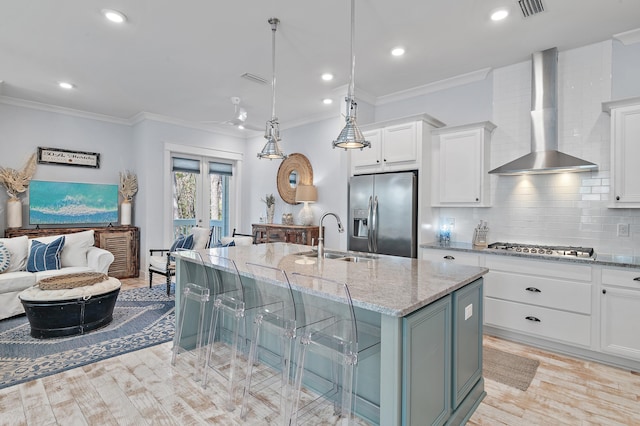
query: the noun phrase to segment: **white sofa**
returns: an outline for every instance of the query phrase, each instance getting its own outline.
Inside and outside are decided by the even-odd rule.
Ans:
[[[90,230],[65,235],[65,242],[60,255],[61,269],[38,272],[27,272],[27,263],[31,247],[31,240],[26,236],[11,238],[0,238],[1,242],[7,247],[11,255],[8,269],[0,275],[0,320],[24,313],[23,307],[18,297],[19,293],[28,288],[35,285],[39,279],[51,276],[71,273],[88,272],[93,271],[108,274],[108,269],[114,259],[113,254],[108,251],[94,246],[94,230]],[[46,244],[58,239],[61,235],[38,237],[34,239]]]

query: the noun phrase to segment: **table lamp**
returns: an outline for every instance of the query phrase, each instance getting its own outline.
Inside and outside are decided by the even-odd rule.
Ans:
[[[312,185],[304,185],[298,184],[296,191],[295,199],[296,203],[304,202],[304,206],[299,213],[298,217],[301,225],[313,225],[314,221],[313,212],[309,205],[310,202],[317,202],[317,190],[316,186]]]

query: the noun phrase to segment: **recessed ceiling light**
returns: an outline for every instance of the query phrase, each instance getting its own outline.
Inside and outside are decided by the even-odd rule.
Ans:
[[[325,81],[330,81],[334,78],[333,74],[329,73],[325,73],[320,77]]]
[[[405,51],[405,49],[401,47],[397,47],[393,49],[392,48],[391,54],[394,56],[400,56],[404,55]]]
[[[322,104],[329,105],[333,103],[333,100],[329,98],[324,98],[322,102],[324,103]]]
[[[508,10],[504,9],[499,9],[494,11],[491,15],[491,20],[495,21],[499,21],[505,19],[509,14]]]
[[[117,23],[123,23],[127,20],[126,16],[122,13],[116,10],[108,9],[104,9],[103,8],[102,13],[105,17],[107,19],[112,22]]]
[[[61,88],[69,90],[74,88],[75,86],[71,83],[62,81],[58,83],[58,86]]]

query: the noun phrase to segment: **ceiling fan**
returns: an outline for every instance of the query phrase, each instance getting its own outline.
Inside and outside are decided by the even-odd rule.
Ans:
[[[236,127],[240,129],[255,130],[262,130],[262,129],[252,126],[246,123],[248,116],[246,109],[240,105],[241,101],[241,97],[231,97],[230,99],[232,104],[234,105],[234,112],[233,116],[229,119],[224,121],[205,121],[204,123],[224,124],[229,125]]]

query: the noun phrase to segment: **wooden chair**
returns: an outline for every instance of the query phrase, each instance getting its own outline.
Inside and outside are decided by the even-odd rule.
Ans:
[[[175,276],[175,263],[171,258],[170,248],[165,248],[163,249],[149,249],[149,266],[148,270],[149,274],[149,288],[152,287],[153,274],[159,274],[166,277],[167,295],[170,295],[171,277]],[[193,227],[190,233],[194,234],[194,250],[200,249],[209,248],[213,231],[213,228],[208,229],[199,227]],[[206,234],[206,242],[204,239]]]

